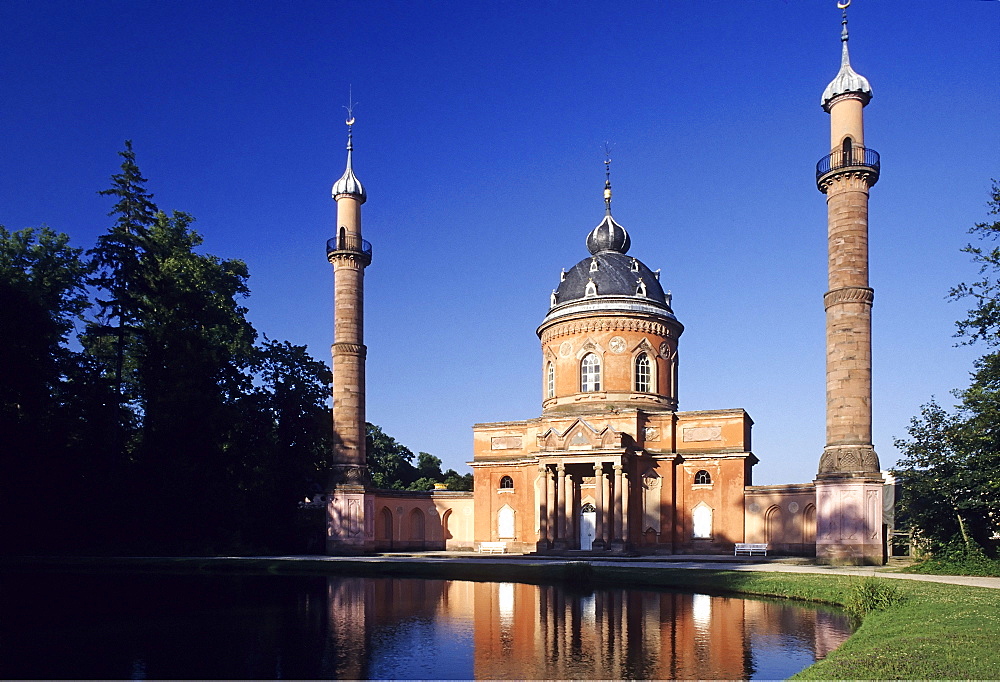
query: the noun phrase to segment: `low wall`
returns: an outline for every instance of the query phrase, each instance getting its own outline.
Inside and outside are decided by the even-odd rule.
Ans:
[[[435,491],[422,492],[374,490],[374,505],[375,549],[382,551],[419,550],[453,550],[473,548],[474,513],[473,492]]]
[[[769,544],[769,553],[808,556],[814,556],[816,551],[816,489],[812,483],[765,486],[750,486],[745,489],[745,542]]]

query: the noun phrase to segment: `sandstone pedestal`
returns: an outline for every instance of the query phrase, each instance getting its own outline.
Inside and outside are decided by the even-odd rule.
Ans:
[[[327,554],[358,554],[375,551],[374,527],[374,494],[366,491],[363,485],[339,485],[334,487],[328,496],[326,550]]]
[[[819,479],[815,480],[817,501],[816,555],[818,562],[837,565],[880,565],[884,563],[884,547],[882,517],[883,480],[876,475],[846,478]]]

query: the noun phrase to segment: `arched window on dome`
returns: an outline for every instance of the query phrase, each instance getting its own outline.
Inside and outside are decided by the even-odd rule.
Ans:
[[[585,297],[595,297],[598,293],[596,285],[591,278],[585,286]]]
[[[650,359],[648,353],[640,353],[635,359],[635,392],[647,393],[651,392],[652,376]]]
[[[581,392],[593,392],[601,390],[601,383],[600,379],[601,369],[601,365],[599,357],[593,353],[589,353],[583,359],[581,363]]]
[[[551,398],[555,397],[555,371],[553,362],[548,362],[546,368],[546,398]]]

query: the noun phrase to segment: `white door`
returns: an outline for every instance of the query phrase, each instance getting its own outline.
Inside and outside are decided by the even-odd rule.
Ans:
[[[580,550],[591,550],[595,536],[596,522],[596,509],[593,505],[588,503],[581,508],[579,530],[580,528]]]

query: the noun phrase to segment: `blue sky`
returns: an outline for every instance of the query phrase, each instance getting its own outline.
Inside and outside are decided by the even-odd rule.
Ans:
[[[632,234],[632,254],[657,270],[686,329],[680,344],[680,403],[683,410],[744,407],[754,419],[755,483],[811,481],[824,443],[824,292],[826,288],[826,210],[814,183],[814,164],[828,152],[828,118],[818,100],[840,65],[840,13],[832,0],[597,2],[146,2],[9,2],[0,3],[0,222],[11,229],[48,224],[87,249],[109,225],[110,199],[97,195],[117,169],[123,141],[130,138],[159,207],[193,213],[209,253],[247,261],[251,274],[250,318],[262,334],[304,345],[327,362],[332,335],[332,273],[323,251],[336,215],[329,189],[344,169],[344,106],[352,86],[356,106],[355,170],[369,192],[362,219],[375,256],[366,276],[369,418],[409,447],[434,453],[460,471],[471,457],[472,423],[537,417],[541,399],[540,353],[536,333],[561,270],[585,257],[584,237],[603,215],[603,143],[613,142],[614,215]],[[873,315],[875,445],[886,467],[898,456],[892,442],[932,394],[947,403],[981,350],[953,347],[954,323],[966,306],[945,301],[949,287],[976,274],[962,248],[968,227],[986,217],[985,200],[1000,157],[1000,1],[857,0],[849,9],[852,64],[871,81],[875,96],[866,110],[866,143],[882,154],[882,177],[870,196],[871,279],[877,295]]]

